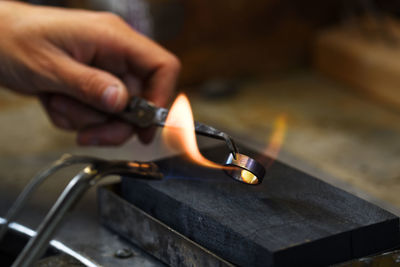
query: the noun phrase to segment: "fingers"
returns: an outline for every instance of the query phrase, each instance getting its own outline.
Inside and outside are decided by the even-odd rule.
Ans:
[[[110,116],[97,111],[69,97],[61,95],[49,95],[40,97],[42,103],[45,107],[52,122],[58,127],[67,130],[74,130],[78,131],[78,136],[77,140],[80,145],[102,145],[106,146],[111,145],[120,145],[130,138],[134,132],[133,127],[122,122],[110,120]]]
[[[83,145],[120,145],[130,138],[134,132],[133,127],[125,123],[118,121],[113,121],[98,125],[87,128],[83,130],[79,131],[77,140],[78,144]]]
[[[69,97],[61,95],[53,95],[48,97],[47,101],[42,101],[45,107],[48,112],[51,119],[55,125],[63,129],[72,130],[77,130],[93,125],[101,124],[109,120],[109,116],[103,113],[97,111]]]
[[[60,56],[58,59],[55,72],[63,85],[59,88],[60,93],[64,93],[75,98],[100,110],[108,112],[117,112],[123,110],[127,103],[128,99],[128,92],[124,84],[114,75],[105,71],[82,64],[67,56]]]
[[[71,124],[69,120],[64,116],[63,115],[56,112],[54,112],[48,111],[48,115],[53,123],[55,125],[59,128],[66,130],[73,130],[74,128]]]
[[[73,30],[70,36],[71,40],[54,39],[61,49],[67,52],[57,57],[54,72],[60,82],[56,93],[66,94],[73,98],[99,110],[111,113],[122,111],[126,105],[130,95],[141,95],[153,102],[158,106],[166,106],[173,95],[180,70],[180,62],[176,57],[146,37],[134,31],[118,17],[107,15],[88,27],[84,26],[78,31]],[[67,103],[74,106],[75,113],[70,110],[65,113],[65,101],[60,101],[64,103],[52,104],[49,111],[50,118],[60,127],[70,128],[79,130],[78,142],[82,144],[117,144],[133,132],[132,127],[122,123],[115,122],[111,124],[117,127],[115,131],[111,130],[108,118],[85,105],[78,106],[74,103]],[[142,142],[150,142],[155,130],[147,130],[139,132],[139,137]]]
[[[62,129],[67,130],[72,130],[73,128],[70,123],[65,116],[55,111],[50,109],[50,105],[49,105],[51,97],[47,94],[42,94],[38,95],[40,101],[44,107],[47,112],[47,114],[52,122],[53,124]]]
[[[89,28],[85,28],[87,33],[84,37],[85,43],[89,43],[94,48],[87,50],[77,45],[83,43],[79,41],[70,48],[70,55],[75,55],[77,60],[96,67],[99,69],[91,68],[84,68],[83,64],[78,63],[79,66],[74,66],[71,61],[70,67],[63,69],[62,76],[67,77],[76,77],[70,83],[76,81],[78,92],[94,92],[94,98],[96,103],[100,102],[105,105],[106,109],[102,108],[102,110],[120,111],[126,103],[127,94],[119,98],[120,102],[116,103],[111,100],[109,105],[101,102],[101,96],[107,86],[114,84],[120,88],[126,89],[128,83],[132,82],[132,77],[137,80],[133,83],[139,82],[139,87],[143,96],[157,105],[164,106],[168,103],[174,91],[180,70],[180,61],[172,54],[153,41],[134,30],[120,18],[115,15],[107,13],[98,13],[94,27],[92,22]],[[124,83],[126,82],[125,86],[116,76],[121,77]],[[86,53],[78,53],[75,51],[86,51]],[[92,56],[81,57],[81,54]],[[84,101],[92,105],[93,102]],[[107,78],[105,74],[109,74]],[[138,90],[133,93],[138,93]]]
[[[174,93],[176,85],[180,70],[180,64],[178,60],[174,57],[168,57],[156,70],[149,80],[146,88],[143,93],[145,97],[149,99],[157,105],[160,106],[166,106],[171,99]]]
[[[126,74],[122,77],[122,81],[123,81],[127,89],[130,96],[140,96],[143,89],[143,87],[142,83],[139,78],[129,73],[127,74]]]
[[[96,60],[100,66],[107,66],[108,70],[117,74],[120,69],[116,63],[113,70],[113,64],[104,64],[111,61],[99,57],[109,58],[112,53],[122,53],[126,63],[125,70],[136,77],[140,78],[142,91],[143,96],[157,105],[164,106],[168,103],[175,90],[181,67],[180,62],[177,57],[148,38],[133,30],[121,20],[116,18],[113,15],[114,27],[120,29],[120,34],[115,34],[111,37],[113,45],[110,45],[110,42],[98,41],[99,46]]]

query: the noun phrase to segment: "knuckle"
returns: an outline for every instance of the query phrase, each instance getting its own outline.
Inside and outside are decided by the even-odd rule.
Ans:
[[[98,73],[89,71],[81,74],[78,82],[79,84],[78,94],[78,98],[83,98],[83,100],[93,100],[94,97],[98,96],[100,86],[99,85],[100,78]]]
[[[122,18],[114,13],[110,12],[100,12],[100,17],[99,19],[103,21],[107,21],[113,23],[120,23],[122,20],[123,22]]]
[[[164,65],[166,66],[173,71],[177,73],[179,73],[181,69],[181,63],[179,59],[174,55],[170,54],[165,60],[165,61]]]

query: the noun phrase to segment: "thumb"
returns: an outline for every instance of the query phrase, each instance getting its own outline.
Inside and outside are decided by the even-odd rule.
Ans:
[[[58,63],[56,69],[56,74],[61,83],[57,90],[60,93],[66,94],[71,96],[98,109],[108,112],[117,112],[123,110],[127,103],[129,95],[126,88],[122,82],[112,74],[102,70],[85,65],[68,57],[63,57]]]

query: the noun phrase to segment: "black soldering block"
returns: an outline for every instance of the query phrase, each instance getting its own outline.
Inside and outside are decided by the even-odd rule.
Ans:
[[[166,177],[161,181],[142,181],[124,178],[122,184],[122,197],[177,231],[228,261],[241,266],[316,266],[333,264],[379,252],[399,245],[400,241],[398,217],[368,202],[280,162],[274,162],[267,170],[265,178],[261,185],[245,185],[229,178],[223,171],[201,167],[190,163],[179,157],[171,157],[157,162]],[[224,162],[227,155],[226,147],[217,147],[201,151],[206,157],[216,162]],[[266,163],[268,159],[242,148],[241,152]]]

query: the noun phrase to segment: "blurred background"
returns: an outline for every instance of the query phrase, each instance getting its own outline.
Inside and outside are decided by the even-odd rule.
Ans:
[[[29,1],[36,4],[109,11],[120,15],[134,28],[160,43],[179,57],[183,64],[179,90],[187,93],[192,104],[195,119],[225,130],[244,144],[260,151],[272,152],[267,149],[276,129],[275,122],[284,116],[284,131],[281,135],[279,159],[291,165],[374,202],[400,215],[400,59],[400,2],[363,0],[346,1],[244,0],[75,0],[41,1]],[[139,160],[153,158],[157,152],[134,153],[134,148],[138,146],[136,139],[119,149],[76,148],[74,135],[55,129],[49,122],[36,100],[0,90],[0,131],[2,175],[9,177],[29,177],[38,169],[65,152],[95,153],[115,157],[130,157]],[[24,170],[6,168],[16,162],[25,166]]]

